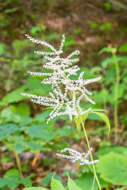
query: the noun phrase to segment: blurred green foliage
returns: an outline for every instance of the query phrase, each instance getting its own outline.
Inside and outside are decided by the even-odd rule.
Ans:
[[[69,121],[67,117],[56,118],[47,125],[46,120],[49,116],[50,110],[43,107],[33,105],[25,97],[21,96],[21,92],[35,93],[38,95],[47,95],[51,88],[40,84],[41,78],[28,77],[27,71],[41,71],[43,67],[44,58],[34,53],[35,46],[27,40],[25,38],[24,34],[28,32],[34,37],[57,44],[62,34],[55,31],[51,32],[40,18],[40,14],[44,14],[46,10],[52,10],[57,5],[57,1],[35,1],[1,0],[0,3],[0,29],[1,33],[0,52],[0,67],[1,71],[0,96],[1,96],[0,107],[1,111],[0,116],[0,161],[2,166],[11,163],[13,164],[9,169],[1,171],[0,182],[0,190],[14,189],[27,187],[23,190],[35,190],[30,186],[40,185],[48,188],[51,181],[51,190],[63,190],[67,186],[69,190],[89,190],[93,187],[94,190],[98,189],[96,182],[93,185],[94,178],[91,168],[84,167],[79,171],[75,171],[75,175],[71,173],[76,179],[72,181],[69,177],[67,185],[63,185],[60,177],[54,177],[52,170],[42,178],[37,181],[34,172],[30,170],[30,165],[25,165],[21,158],[23,152],[31,152],[33,156],[38,151],[45,153],[47,152],[51,154],[50,159],[46,156],[38,167],[47,167],[47,165],[52,168],[56,166],[56,159],[52,156],[52,152],[58,152],[62,149],[76,143],[78,144],[83,137],[82,131],[77,132],[74,124]],[[85,72],[86,79],[93,77],[97,74],[102,76],[101,84],[95,87],[93,95],[96,102],[94,109],[104,108],[107,112],[110,118],[111,124],[111,133],[114,129],[113,114],[114,107],[117,103],[118,108],[119,134],[118,142],[121,146],[115,145],[113,132],[107,140],[106,133],[105,124],[101,122],[99,117],[91,114],[88,118],[87,124],[88,134],[99,141],[95,145],[98,149],[96,156],[100,160],[96,166],[98,175],[101,182],[101,187],[109,189],[126,189],[127,183],[127,164],[126,160],[127,152],[126,144],[127,130],[127,117],[126,112],[127,90],[127,54],[127,44],[126,42],[115,48],[116,54],[115,60],[113,56],[113,48],[109,47],[103,48],[97,56],[100,56],[102,61],[96,65],[91,63],[88,69],[81,65],[81,70]],[[66,53],[75,48],[78,36],[82,35],[84,31],[82,27],[78,26],[73,31],[71,35],[67,35],[65,46],[66,48]],[[89,28],[99,33],[99,34],[112,32],[113,28],[113,23],[107,21],[102,22],[92,21]],[[119,66],[120,75],[117,102],[115,98],[115,86],[116,78],[115,61]],[[117,5],[108,1],[104,3],[104,11],[111,12]],[[21,178],[18,165],[15,164],[15,152],[21,160],[21,168],[25,178]],[[72,0],[65,0],[64,3],[68,6],[71,4]],[[34,187],[38,190],[44,190],[44,188]],[[108,121],[103,117],[107,124],[108,126]],[[64,177],[64,170],[61,176]],[[28,6],[27,10],[23,7]]]

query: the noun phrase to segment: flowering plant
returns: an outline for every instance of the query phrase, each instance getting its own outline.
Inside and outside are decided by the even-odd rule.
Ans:
[[[30,36],[26,35],[27,38],[34,43],[43,45],[50,50],[48,51],[35,51],[35,53],[39,54],[44,56],[46,63],[44,63],[43,68],[50,70],[50,72],[34,72],[28,71],[29,74],[35,76],[40,76],[44,77],[41,83],[43,84],[47,84],[51,85],[52,91],[46,96],[38,96],[34,94],[22,93],[22,95],[31,98],[31,101],[38,104],[53,108],[47,121],[47,123],[52,119],[58,116],[64,115],[68,115],[71,121],[74,117],[77,127],[81,124],[86,140],[88,148],[88,153],[79,153],[78,151],[68,148],[61,151],[61,153],[57,153],[57,156],[61,156],[61,157],[69,159],[73,162],[80,160],[80,165],[87,164],[92,164],[93,168],[94,178],[96,179],[99,189],[101,190],[101,186],[97,176],[94,164],[98,162],[98,160],[93,160],[93,158],[88,138],[83,120],[87,118],[89,113],[91,112],[95,113],[99,116],[105,121],[109,128],[110,128],[109,120],[105,114],[101,113],[96,110],[94,110],[90,107],[84,110],[81,106],[81,102],[86,101],[92,104],[96,104],[89,96],[93,95],[88,89],[87,91],[86,85],[99,81],[102,78],[100,77],[89,79],[84,79],[84,72],[81,72],[80,68],[75,64],[80,60],[76,56],[80,54],[79,50],[74,51],[65,58],[63,56],[62,58],[65,39],[65,35],[62,36],[62,40],[59,49],[55,49],[52,45],[44,41],[37,40]],[[76,77],[79,71],[80,73],[77,79],[70,78],[75,75]],[[62,154],[67,151],[70,155]],[[90,155],[90,161],[87,159]]]
[[[36,40],[28,35],[25,36],[32,41],[32,42],[43,45],[49,48],[51,52],[43,51],[35,51],[35,53],[43,55],[47,61],[43,66],[44,68],[52,70],[49,72],[42,73],[38,72],[33,72],[29,71],[27,72],[31,75],[38,76],[43,76],[47,77],[42,80],[43,85],[44,84],[50,84],[52,88],[52,90],[47,97],[34,95],[33,94],[23,93],[21,94],[24,96],[30,97],[32,102],[53,108],[53,110],[50,114],[50,118],[46,121],[48,122],[56,116],[66,115],[70,116],[69,117],[71,121],[73,116],[79,117],[77,116],[82,115],[91,111],[91,107],[85,110],[82,110],[80,103],[83,98],[87,101],[93,104],[96,104],[93,100],[88,97],[92,95],[92,93],[91,92],[87,90],[85,86],[93,82],[96,82],[102,78],[100,77],[85,80],[84,77],[84,72],[80,72],[80,74],[77,80],[73,80],[69,77],[72,75],[77,75],[77,71],[80,71],[80,68],[76,65],[72,65],[75,63],[79,61],[79,59],[74,57],[80,54],[81,53],[77,50],[73,52],[65,58],[62,58],[63,50],[65,39],[65,35],[62,36],[62,39],[61,44],[59,49],[57,50],[51,45],[47,43],[42,41]]]

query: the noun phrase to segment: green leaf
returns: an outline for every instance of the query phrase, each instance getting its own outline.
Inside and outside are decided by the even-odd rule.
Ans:
[[[45,124],[41,124],[43,125],[35,124],[37,125],[32,125],[31,127],[27,129],[27,131],[31,138],[39,138],[47,142],[49,142],[55,138],[55,133],[53,133],[53,128],[54,130],[53,126],[48,126]]]
[[[102,67],[105,68],[108,66],[106,65],[113,64],[116,62],[121,63],[126,63],[127,61],[127,57],[123,56],[118,56],[120,57],[116,56],[118,57],[113,58],[115,57],[111,57],[106,59],[102,62]]]
[[[45,39],[46,41],[50,41],[56,39],[58,35],[58,33],[54,32],[52,32],[52,33],[46,36]]]
[[[66,36],[66,40],[64,44],[64,47],[72,46],[75,45],[75,40],[73,38],[67,37]]]
[[[15,90],[11,92],[6,96],[3,98],[0,104],[0,105],[4,106],[10,104],[11,103],[18,102],[24,99],[25,99],[24,96],[21,95],[21,93],[25,90],[26,86],[25,85],[23,86],[22,87]]]
[[[9,170],[8,170],[4,176],[6,178],[7,178],[15,176],[20,177],[19,173],[17,169],[11,169]]]
[[[115,153],[122,155],[124,155],[126,158],[127,154],[127,148],[122,146],[102,146],[97,153],[97,156],[100,156],[98,157],[103,156],[112,152]]]
[[[103,24],[100,26],[101,31],[102,30],[110,30],[112,26],[112,23],[108,22]]]
[[[40,184],[44,186],[48,186],[52,178],[53,174],[53,172],[51,172],[47,174],[40,182]]]
[[[94,22],[93,21],[90,25],[90,27],[94,29],[98,27],[100,25],[98,23]]]
[[[4,55],[6,53],[7,49],[6,45],[4,43],[0,43],[0,55]]]
[[[16,8],[6,9],[5,12],[6,14],[13,13],[17,11],[18,10],[20,9],[18,7],[14,7]]]
[[[88,117],[88,113],[86,113],[80,116],[81,118],[74,117],[74,118],[76,124],[77,130],[80,130],[80,126],[83,120],[84,122]]]
[[[105,53],[112,53],[112,54],[116,53],[117,49],[112,47],[105,47],[99,51],[99,55],[100,54],[107,52]]]
[[[0,140],[6,139],[9,135],[16,133],[19,129],[17,125],[15,124],[3,124],[5,125],[0,125]]]
[[[4,178],[0,178],[0,188],[7,186],[6,185],[6,179]]]
[[[107,11],[110,11],[112,6],[111,3],[107,2],[103,4],[105,5],[104,6]]]
[[[78,186],[83,190],[98,190],[98,185],[95,179],[94,180],[94,175],[91,173],[84,173],[86,174],[82,174],[80,177],[76,178],[76,180],[75,181]],[[102,179],[99,178],[99,175],[98,177],[100,182],[101,187],[104,188],[108,186],[108,183],[107,183]]]
[[[105,59],[102,63],[102,67],[105,68],[108,66],[106,65],[112,64],[114,61],[112,57],[110,58]]]
[[[119,49],[119,52],[127,52],[127,43],[126,43],[122,45],[121,45]]]
[[[15,106],[10,106],[2,110],[0,115],[1,119],[4,123],[10,123],[8,122],[16,123],[20,123],[21,126],[23,122],[25,124],[29,123],[31,118],[29,117],[24,117],[21,115],[15,114],[12,110],[13,107],[17,107]]]
[[[33,176],[31,175],[27,177],[20,180],[21,184],[24,184],[24,186],[28,187],[32,186],[32,179],[29,179]]]
[[[14,114],[19,115],[23,117],[26,116],[24,117],[30,116],[30,109],[28,105],[26,104],[21,104],[17,105],[12,105],[11,108]]]
[[[48,118],[50,113],[50,111],[44,111],[43,113],[39,114],[36,115],[33,119],[33,121],[36,121],[40,123],[44,123]]]
[[[32,35],[35,35],[37,32],[41,32],[45,31],[46,27],[45,25],[40,25],[42,26],[32,26],[32,27],[30,31]]]
[[[12,45],[15,53],[15,57],[21,57],[22,53],[27,46],[28,46],[29,42],[26,40],[21,41],[23,40],[16,40],[12,42],[14,43]]]
[[[51,190],[65,190],[64,186],[62,184],[59,180],[57,180],[54,178],[52,178],[51,185]]]
[[[10,169],[9,172],[8,170],[4,176],[4,179],[6,179],[6,184],[9,188],[14,189],[20,184],[20,177],[19,173],[17,169]]]
[[[51,85],[49,85],[41,84],[42,79],[36,78],[36,81],[35,78],[31,77],[28,79],[28,80],[26,85],[29,91],[29,93],[43,96],[47,96],[47,92],[48,94],[50,90],[51,92]],[[25,97],[24,99],[26,99]]]
[[[24,190],[49,190],[47,188],[39,187],[29,187],[27,188],[22,189]]]
[[[70,135],[72,135],[72,133],[74,130],[75,129],[69,126],[65,126],[60,129],[57,129],[56,133],[61,137],[66,137]]]
[[[80,34],[82,32],[82,28],[77,28],[76,29],[75,28],[73,32],[75,33],[73,34]]]
[[[16,152],[20,154],[20,152],[21,154],[24,150],[25,152],[26,146],[24,142],[24,137],[20,135],[17,139],[16,142],[15,146],[13,148]]]
[[[100,156],[99,161],[97,164],[97,170],[100,174],[101,177],[106,181],[114,185],[127,185],[127,161],[125,156],[123,155],[122,155],[115,153],[111,152],[113,153],[106,154],[108,155]]]
[[[80,118],[75,117],[74,118],[76,125],[77,130],[80,130],[80,126],[81,122],[79,119]]]
[[[68,184],[67,185],[69,190],[81,190],[80,186],[79,188],[78,186],[69,176],[68,180]],[[84,189],[85,190],[85,186]]]
[[[96,91],[95,95],[94,96],[95,101],[96,99],[96,104],[100,104],[101,105],[107,102],[107,97],[109,97],[109,93],[108,89],[104,88],[100,91]]]
[[[106,124],[108,128],[108,129],[110,133],[110,123],[108,118],[105,113],[94,112],[93,110],[93,114],[94,113],[100,117]]]
[[[36,152],[41,150],[42,152],[43,150],[43,149],[42,145],[37,143],[38,142],[33,141],[29,141],[28,143],[27,141],[27,146],[32,152]]]

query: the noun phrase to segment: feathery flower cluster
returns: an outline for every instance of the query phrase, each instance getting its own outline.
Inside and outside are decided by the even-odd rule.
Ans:
[[[69,148],[66,148],[62,150],[61,153],[56,153],[57,156],[70,160],[72,161],[70,162],[74,162],[73,163],[77,161],[80,161],[80,165],[88,164],[88,165],[97,163],[99,160],[97,160],[89,161],[89,156],[92,150],[92,148],[86,153],[81,153],[73,149]]]
[[[53,108],[53,111],[51,111],[49,119],[46,121],[48,122],[57,116],[66,115],[68,115],[71,121],[73,116],[77,117],[86,113],[90,112],[91,108],[89,108],[85,111],[81,109],[80,103],[83,98],[84,98],[89,102],[93,104],[95,104],[95,102],[91,99],[90,99],[88,95],[92,95],[92,93],[85,88],[85,85],[95,82],[96,82],[102,78],[100,77],[99,77],[91,79],[83,80],[84,72],[81,72],[77,80],[73,80],[69,77],[72,75],[77,75],[77,71],[81,70],[80,69],[77,65],[73,65],[80,60],[78,59],[80,58],[74,58],[80,54],[79,50],[76,50],[70,54],[65,58],[62,58],[63,50],[65,39],[65,35],[62,35],[62,40],[60,46],[58,50],[48,43],[44,41],[37,40],[26,34],[26,36],[29,40],[33,42],[33,43],[40,44],[50,49],[50,52],[46,51],[35,51],[35,53],[42,55],[43,55],[47,62],[43,65],[43,68],[52,70],[51,71],[50,73],[33,72],[29,71],[27,72],[31,75],[37,76],[41,76],[45,77],[42,81],[41,83],[46,84],[50,84],[52,88],[52,92],[49,93],[49,96],[46,97],[42,96],[37,96],[32,94],[26,93],[22,93],[22,95],[31,98],[32,102]]]

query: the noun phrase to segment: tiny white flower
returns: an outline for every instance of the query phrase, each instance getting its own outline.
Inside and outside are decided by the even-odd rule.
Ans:
[[[44,41],[37,40],[27,34],[26,33],[26,37],[34,43],[40,44],[46,47],[50,48],[51,52],[37,51],[35,51],[35,53],[43,55],[44,57],[47,61],[43,66],[45,69],[49,69],[53,71],[53,73],[41,73],[33,72],[29,71],[29,74],[36,76],[45,76],[49,77],[42,82],[45,84],[52,84],[53,82],[55,83],[61,80],[61,78],[62,76],[65,81],[65,76],[64,78],[65,74],[67,77],[71,75],[76,75],[79,68],[77,65],[73,65],[73,63],[75,63],[79,61],[79,58],[72,58],[80,54],[79,50],[76,50],[69,55],[65,58],[62,58],[61,55],[63,53],[63,49],[65,40],[65,36],[63,33],[61,44],[59,50],[56,50],[53,46],[48,43]],[[55,80],[56,78],[56,82]]]
[[[95,82],[96,82],[102,78],[100,77],[99,77],[91,79],[84,80],[83,78],[84,72],[81,72],[78,79],[76,80],[72,80],[68,78],[69,79],[62,81],[64,85],[65,84],[67,89],[73,91],[80,91],[83,96],[85,96],[85,97],[90,103],[95,104],[95,102],[88,97],[87,94],[90,95],[92,95],[92,93],[88,91],[85,87],[85,85]]]
[[[52,92],[49,93],[50,96],[48,97],[43,96],[39,96],[27,93],[22,93],[21,95],[28,97],[30,97],[32,102],[36,103],[37,104],[43,105],[48,107],[52,107],[54,109],[50,112],[50,116],[48,120],[47,119],[47,123],[52,119],[57,116],[60,110],[63,109],[65,102],[65,101],[67,102],[69,101],[66,96],[66,94],[62,94],[61,90],[58,86],[57,89],[54,89],[52,94]],[[60,114],[63,115],[63,112]]]
[[[61,151],[60,153],[56,153],[57,156],[70,160],[74,163],[74,162],[79,161],[80,163],[80,165],[88,164],[88,165],[97,163],[99,160],[97,160],[89,161],[89,157],[92,150],[92,148],[86,153],[81,153],[73,149],[69,148],[66,148],[62,150]]]

